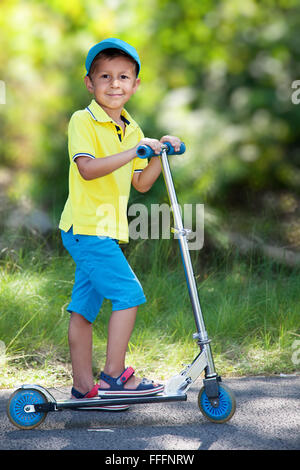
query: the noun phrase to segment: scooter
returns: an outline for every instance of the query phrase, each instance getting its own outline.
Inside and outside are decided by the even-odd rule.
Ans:
[[[180,249],[188,290],[197,331],[192,337],[197,340],[200,351],[191,364],[185,367],[179,374],[172,377],[168,380],[162,393],[153,396],[116,398],[103,398],[99,397],[86,399],[57,401],[48,390],[38,385],[23,385],[12,394],[7,405],[7,413],[10,420],[15,426],[21,429],[33,429],[40,425],[45,419],[49,412],[78,409],[83,410],[95,409],[97,406],[146,404],[162,402],[187,401],[187,391],[204,370],[203,387],[199,390],[198,401],[198,406],[203,415],[209,420],[215,423],[223,423],[231,419],[235,412],[236,406],[235,396],[228,386],[223,384],[220,377],[216,372],[209,340],[202,313],[195,279],[188,246],[189,230],[184,228],[171,173],[168,156],[185,153],[185,144],[181,142],[180,151],[176,152],[169,142],[162,144],[162,150],[159,156],[173,216],[175,227],[171,230],[176,235],[179,242]],[[155,156],[151,148],[146,145],[138,146],[137,155],[141,158],[148,158]]]

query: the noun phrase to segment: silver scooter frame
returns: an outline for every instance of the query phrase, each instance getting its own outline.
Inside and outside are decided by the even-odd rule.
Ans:
[[[218,388],[217,384],[221,379],[216,373],[210,346],[210,340],[207,333],[200,304],[197,288],[188,245],[188,236],[190,231],[184,228],[180,210],[177,199],[167,153],[168,147],[164,145],[160,158],[163,174],[173,215],[175,227],[171,230],[176,234],[179,243],[186,280],[194,317],[197,331],[193,336],[197,341],[200,348],[200,352],[193,362],[189,365],[177,376],[171,378],[167,383],[165,389],[165,393],[175,393],[186,392],[189,388],[201,374],[205,369],[205,377],[204,384],[208,398],[216,405],[218,394]]]

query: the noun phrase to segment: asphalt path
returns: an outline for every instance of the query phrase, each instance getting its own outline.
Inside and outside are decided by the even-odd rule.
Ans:
[[[234,392],[237,402],[236,413],[229,422],[222,424],[211,423],[200,413],[197,403],[197,396],[203,382],[199,379],[188,392],[187,402],[178,402],[132,405],[129,410],[117,413],[93,411],[72,411],[52,412],[47,415],[46,419],[39,427],[32,430],[19,430],[12,425],[6,415],[7,401],[13,390],[0,390],[0,450],[128,450],[161,451],[232,450],[300,450],[300,375],[285,376],[232,378],[223,380]],[[69,399],[70,389],[49,389],[58,400]],[[135,467],[133,460],[130,466]],[[117,454],[111,454],[116,458]]]

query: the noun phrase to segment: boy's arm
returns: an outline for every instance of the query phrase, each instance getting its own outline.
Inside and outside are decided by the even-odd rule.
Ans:
[[[75,159],[79,172],[83,179],[88,180],[92,180],[106,175],[114,171],[123,166],[129,162],[136,157],[136,153],[138,145],[149,145],[153,149],[155,153],[159,154],[161,149],[161,142],[155,139],[144,138],[138,143],[136,147],[117,154],[101,158],[91,158],[83,156],[80,156]],[[145,189],[147,190],[151,188]]]
[[[152,186],[160,174],[161,172],[161,164],[159,158],[153,157],[148,164],[144,170],[138,173],[134,173],[132,180],[132,184],[134,188],[138,191],[143,193],[149,191]]]
[[[160,174],[161,172],[161,164],[159,158],[153,157],[150,161],[146,168],[141,172],[133,174],[132,184],[137,191],[141,192],[147,192],[152,186]],[[181,140],[177,137],[165,135],[160,139],[160,143],[166,142],[170,142],[176,151],[180,151]]]
[[[82,156],[77,157],[75,161],[77,165],[79,172],[83,179],[88,180],[92,180],[106,175],[112,172],[131,161],[135,156],[134,149],[131,149],[117,154],[102,158],[98,158],[92,159],[88,157]]]

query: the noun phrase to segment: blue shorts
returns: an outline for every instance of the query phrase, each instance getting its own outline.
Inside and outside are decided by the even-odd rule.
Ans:
[[[112,310],[121,310],[137,306],[147,301],[140,283],[127,261],[117,241],[108,237],[102,237],[87,235],[73,235],[72,227],[68,232],[61,231],[62,241],[64,246],[69,252],[76,264],[75,281],[73,288],[71,301],[67,308],[67,312],[75,312],[80,314],[86,318],[91,323],[96,319],[104,299],[109,299],[112,303]]]

